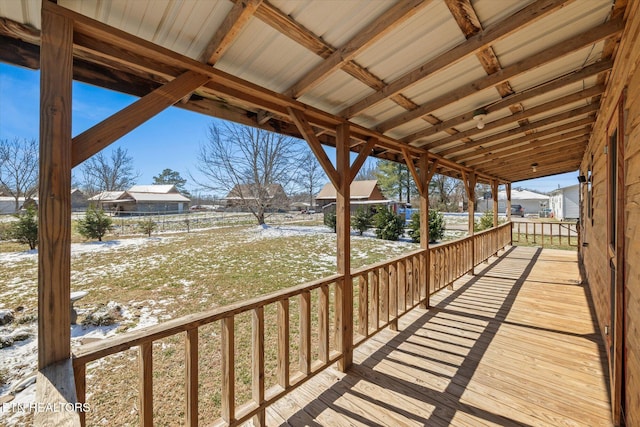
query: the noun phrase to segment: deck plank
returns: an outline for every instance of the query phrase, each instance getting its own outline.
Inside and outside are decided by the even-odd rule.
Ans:
[[[354,366],[344,375],[331,367],[267,409],[268,425],[317,426],[449,426],[611,426],[606,367],[603,362],[604,347],[594,327],[588,291],[581,282],[575,252],[523,247],[514,247],[487,265],[477,266],[476,276],[465,276],[454,283],[453,290],[445,289],[432,297],[430,310],[415,309],[399,319],[399,331],[383,330],[354,350]]]

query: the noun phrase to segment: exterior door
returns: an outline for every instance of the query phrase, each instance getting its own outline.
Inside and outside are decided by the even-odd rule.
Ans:
[[[607,345],[611,385],[612,416],[615,425],[623,425],[624,415],[624,350],[624,320],[625,316],[624,293],[624,164],[623,150],[624,146],[623,105],[622,97],[608,126],[607,155],[607,242],[610,271],[610,321]]]

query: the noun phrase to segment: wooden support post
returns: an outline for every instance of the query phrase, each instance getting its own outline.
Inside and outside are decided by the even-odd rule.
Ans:
[[[463,170],[463,179],[468,200],[468,235],[472,237],[474,236],[474,229],[475,219],[474,215],[475,211],[475,196],[476,176],[473,172],[467,175]],[[476,250],[475,245],[475,239],[471,238],[471,268],[468,274],[474,275],[475,259],[475,254]]]
[[[71,355],[70,340],[70,311],[71,207],[71,159],[72,75],[73,23],[69,18],[58,15],[49,8],[50,2],[44,1],[42,8],[42,23],[40,57],[41,70],[40,101],[40,153],[38,237],[38,368],[42,369],[53,363],[68,359]]]
[[[492,192],[493,212],[493,226],[495,229],[498,225],[498,186],[499,188],[497,180],[492,180],[491,183]]]
[[[420,231],[422,237],[420,244],[425,253],[421,256],[424,267],[424,277],[421,277],[419,283],[423,283],[425,296],[420,305],[421,308],[426,309],[430,307],[430,285],[429,281],[430,273],[430,260],[429,237],[429,194],[428,190],[430,181],[434,174],[437,163],[433,163],[431,169],[428,169],[428,157],[424,153],[419,160],[420,171],[419,178],[422,187],[420,194],[420,210],[421,214]]]
[[[343,373],[352,365],[353,355],[353,287],[350,269],[350,189],[351,177],[349,139],[349,123],[338,124],[336,135],[336,158],[339,186],[335,187],[337,191],[336,206],[337,259],[337,271],[344,277],[336,286],[336,304],[335,308],[336,320],[336,343],[339,347],[342,357],[338,362],[338,369]]]
[[[185,352],[185,358],[186,366],[185,370],[186,380],[186,426],[198,426],[198,387],[199,383],[198,364],[198,328],[193,328],[186,331]]]
[[[506,208],[505,206],[506,211],[507,221],[511,222],[512,218],[511,217],[511,183],[507,183],[506,186]],[[509,241],[509,245],[513,245],[513,225],[512,223],[511,230],[512,230]]]

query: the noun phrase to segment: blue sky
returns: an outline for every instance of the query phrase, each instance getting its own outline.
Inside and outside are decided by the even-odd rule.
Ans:
[[[208,116],[170,107],[111,145],[106,151],[119,146],[125,148],[133,159],[135,169],[141,173],[138,184],[149,184],[153,182],[153,176],[158,175],[165,167],[179,172],[187,181],[187,188],[193,192],[197,192],[197,185],[189,178],[189,172],[197,177],[196,160],[199,145],[206,141],[207,129],[214,119]],[[39,138],[39,72],[0,63],[0,138]],[[72,131],[74,136],[93,126],[136,100],[137,98],[79,83],[73,82],[73,104]],[[577,183],[577,172],[515,183],[515,187],[520,186],[545,192]],[[76,174],[80,179],[80,175],[76,170]]]

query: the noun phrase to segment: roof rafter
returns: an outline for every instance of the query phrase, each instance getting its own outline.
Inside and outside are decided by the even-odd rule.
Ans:
[[[527,118],[583,100],[604,92],[605,86],[601,85],[592,87],[545,103],[516,114],[499,119],[489,123],[483,129],[473,128],[445,138],[429,143],[420,145],[428,150],[440,147],[456,141],[462,138],[469,137],[492,130],[496,128],[511,124],[515,121],[519,121]],[[529,126],[526,130],[532,130]],[[526,125],[520,125],[524,128]]]
[[[488,46],[531,24],[572,0],[540,0],[528,6],[511,16],[504,19],[481,32],[471,37],[464,43],[442,54],[429,62],[418,67],[386,85],[375,93],[342,110],[338,115],[350,118],[386,99],[419,82],[432,74],[450,66],[474,54]]]
[[[242,0],[235,3],[223,22],[207,45],[200,57],[200,61],[212,65],[216,63],[237,37],[241,31],[246,25],[262,2],[262,0]]]
[[[337,49],[319,65],[309,72],[283,93],[293,98],[297,98],[314,87],[333,72],[340,68],[362,51],[367,48],[408,19],[433,0],[411,0],[404,2],[397,3],[364,28],[343,46]]]
[[[512,105],[544,94],[579,81],[591,76],[610,69],[613,65],[613,61],[609,60],[601,60],[578,71],[558,78],[535,87],[514,94],[483,108],[489,113],[494,112]],[[416,146],[420,145],[415,143],[418,139],[428,137],[460,124],[471,121],[475,110],[472,110],[442,122],[425,130],[417,132],[401,139],[402,142],[411,143]]]
[[[448,156],[460,151],[478,147],[483,147],[489,143],[509,138],[541,127],[545,127],[560,122],[592,113],[598,112],[599,104],[591,104],[568,111],[534,122],[529,123],[528,125],[504,131],[463,145],[449,148],[437,153],[443,156]],[[526,137],[536,138],[536,133],[531,133]]]
[[[499,84],[509,79],[523,74],[530,70],[552,62],[557,59],[610,37],[622,31],[624,22],[620,19],[606,23],[566,40],[562,41],[551,47],[517,62],[490,76],[478,79],[459,88],[421,105],[418,109],[398,115],[378,125],[377,129],[383,133],[410,121],[421,117],[432,112],[483,90]]]

